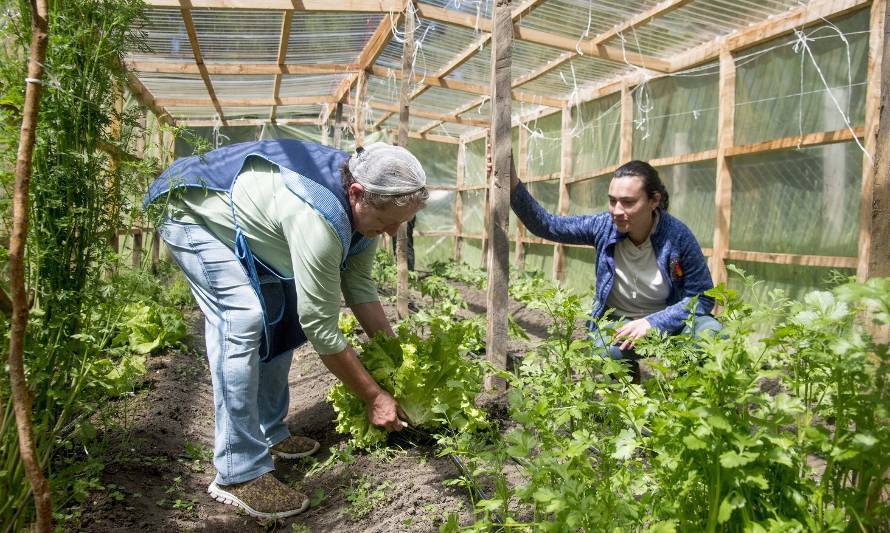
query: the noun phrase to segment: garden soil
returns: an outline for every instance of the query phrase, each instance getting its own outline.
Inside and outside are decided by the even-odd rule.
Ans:
[[[101,479],[104,489],[94,490],[79,507],[65,511],[75,517],[66,523],[65,530],[93,532],[210,531],[218,532],[289,531],[387,532],[412,531],[436,531],[449,514],[457,513],[463,525],[473,522],[471,507],[466,490],[445,482],[459,477],[459,471],[447,457],[437,457],[433,445],[409,445],[403,441],[386,449],[386,453],[347,452],[346,438],[335,431],[333,408],[324,399],[335,380],[308,344],[295,352],[290,372],[290,411],[286,420],[293,434],[307,435],[322,443],[314,461],[277,461],[275,476],[313,498],[310,509],[295,517],[274,521],[259,521],[211,499],[205,491],[215,472],[209,459],[214,430],[212,390],[203,341],[203,319],[199,311],[186,312],[191,326],[187,348],[149,357],[145,380],[132,397],[114,403],[94,422],[102,431],[106,466]],[[540,314],[511,302],[511,313],[535,339],[546,335],[546,325]],[[462,286],[472,314],[484,312],[484,292]],[[525,343],[510,342],[510,353],[520,354],[529,346]],[[331,465],[307,476],[315,460]],[[391,319],[395,314],[393,304],[384,305]],[[424,305],[416,294],[414,303]]]

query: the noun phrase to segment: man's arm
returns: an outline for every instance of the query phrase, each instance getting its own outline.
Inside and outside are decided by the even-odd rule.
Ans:
[[[390,323],[386,316],[382,306],[379,301],[350,305],[351,309],[369,338],[371,338],[379,332],[383,332],[387,336],[394,337],[395,335]]]
[[[389,431],[399,431],[404,427],[401,421],[407,418],[393,397],[379,386],[362,365],[353,349],[347,346],[344,351],[321,356],[322,361],[328,369],[332,373],[352,392],[358,396],[366,405],[369,420],[372,424],[383,427]]]

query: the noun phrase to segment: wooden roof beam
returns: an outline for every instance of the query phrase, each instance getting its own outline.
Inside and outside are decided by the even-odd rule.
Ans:
[[[285,105],[308,105],[315,104],[334,103],[332,95],[315,95],[313,96],[302,96],[271,98],[252,98],[215,100],[218,104],[228,107],[240,106],[238,107]],[[155,100],[164,107],[179,107],[183,106],[204,107],[208,107],[214,105],[214,100],[203,98],[159,98]]]
[[[154,113],[160,123],[171,125],[175,124],[173,117],[163,106],[159,105],[156,99],[152,94],[138,78],[134,73],[127,71],[127,83],[130,90],[139,102]]]
[[[275,124],[280,125],[314,125],[319,126],[318,118],[300,118],[282,119],[280,118],[275,120]],[[211,127],[216,126],[219,122],[208,119],[184,119],[177,122],[177,124],[188,127]],[[270,121],[265,119],[228,119],[229,126],[262,126],[270,123]]]
[[[286,59],[293,16],[293,10],[286,10],[283,17],[279,40],[279,49],[277,59],[279,65],[284,64]],[[278,100],[279,98],[282,75],[276,72],[273,85],[273,99]],[[277,105],[273,105],[270,112],[270,121],[275,122],[276,116]]]
[[[210,98],[216,110],[223,125],[227,125],[224,113],[220,104],[217,98],[208,73],[204,64],[202,55],[197,37],[196,30],[191,15],[192,4],[191,0],[177,0],[188,35],[195,60],[197,66]]]
[[[204,67],[209,74],[216,75],[278,75],[289,74],[293,75],[314,74],[331,74],[354,73],[361,70],[359,63],[345,64],[302,64],[286,63],[282,59],[280,64],[266,63],[204,63]],[[194,63],[185,63],[157,61],[127,60],[126,65],[129,71],[144,73],[200,74],[200,68]]]
[[[337,12],[343,11],[366,12],[390,12],[403,11],[405,6],[404,0],[342,0],[334,2],[327,0],[192,0],[191,4],[193,9],[270,10],[322,11]],[[146,0],[146,5],[153,7],[180,7],[179,0]]]

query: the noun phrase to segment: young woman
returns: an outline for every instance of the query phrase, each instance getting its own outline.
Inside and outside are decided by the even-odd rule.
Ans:
[[[418,160],[405,149],[377,142],[351,155],[320,145],[292,140],[271,140],[231,145],[203,155],[179,159],[151,185],[146,203],[166,201],[166,219],[158,231],[186,276],[206,319],[205,334],[215,402],[214,464],[218,474],[207,490],[217,500],[240,507],[256,518],[285,517],[306,510],[309,498],[274,478],[272,455],[288,460],[312,454],[320,447],[314,440],[290,434],[284,419],[288,410],[288,373],[294,348],[309,340],[328,369],[366,403],[370,422],[394,432],[400,430],[406,418],[393,398],[372,379],[338,328],[341,294],[367,333],[393,335],[370,275],[378,234],[394,234],[400,224],[412,218],[428,199],[425,174]]]
[[[714,286],[701,249],[689,228],[668,213],[669,195],[656,170],[643,161],[630,161],[615,171],[608,189],[609,211],[594,215],[566,216],[553,215],[542,208],[513,173],[511,181],[511,206],[516,215],[531,232],[540,237],[560,243],[590,245],[597,249],[594,317],[599,318],[610,308],[617,325],[615,343],[607,348],[613,358],[627,360],[631,365],[634,381],[639,382],[639,368],[633,348],[635,342],[653,327],[673,335],[683,331],[690,312],[695,314],[691,333],[696,335],[705,330],[719,330],[722,326],[709,314],[715,302],[702,293]],[[594,341],[602,344],[602,337],[591,322]],[[693,310],[689,308],[692,298],[698,298]]]

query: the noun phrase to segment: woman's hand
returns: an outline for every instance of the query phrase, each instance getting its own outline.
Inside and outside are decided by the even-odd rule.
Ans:
[[[635,340],[645,336],[648,331],[653,327],[644,317],[624,324],[617,330],[614,336],[616,345],[620,342],[619,349],[624,350],[629,348],[633,348]]]
[[[393,397],[388,392],[381,390],[367,405],[368,417],[370,422],[374,425],[383,427],[390,432],[399,431],[407,425],[402,421],[407,420],[407,417]]]

